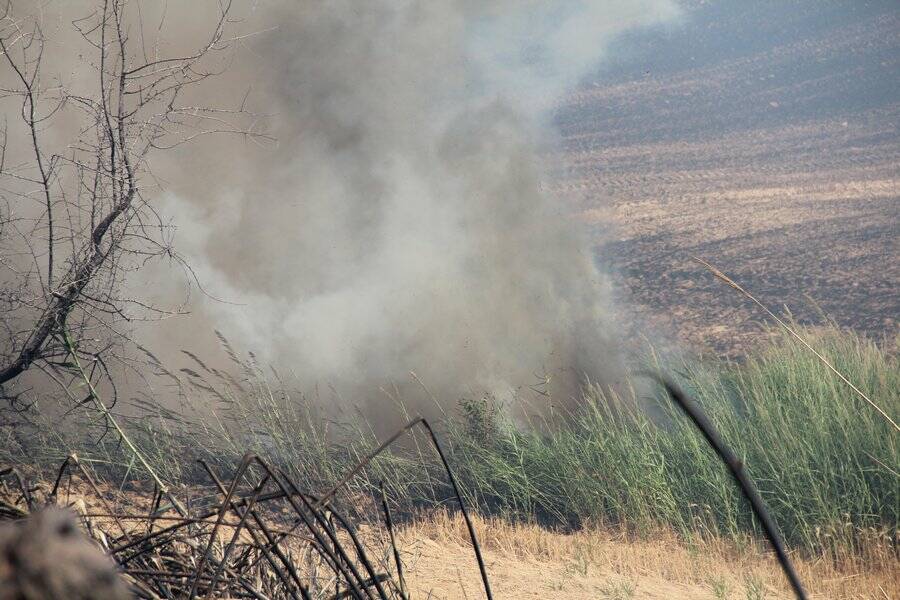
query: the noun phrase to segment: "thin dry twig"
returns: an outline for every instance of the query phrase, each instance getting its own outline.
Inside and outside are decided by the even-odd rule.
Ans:
[[[846,377],[825,357],[810,344],[787,323],[762,303],[748,291],[710,263],[693,255],[692,259],[698,262],[708,269],[712,274],[749,299],[759,307],[781,327],[811,352],[831,371],[860,397],[880,414],[896,431],[900,431],[900,426],[880,407]]]

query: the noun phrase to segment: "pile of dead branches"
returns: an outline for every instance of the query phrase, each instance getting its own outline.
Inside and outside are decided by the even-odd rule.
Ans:
[[[336,499],[338,492],[378,454],[416,425],[426,428],[445,467],[470,531],[475,557],[481,568],[485,593],[491,598],[490,588],[475,535],[452,474],[429,424],[416,418],[361,461],[327,492],[318,495],[299,489],[291,477],[259,456],[246,455],[231,474],[216,473],[206,462],[200,462],[209,478],[209,485],[195,487],[178,495],[155,484],[133,490],[111,489],[99,482],[74,454],[63,461],[52,487],[36,491],[15,469],[1,469],[0,519],[29,521],[40,518],[44,505],[71,507],[83,530],[114,560],[122,577],[136,597],[149,599],[210,598],[395,599],[408,597],[389,504],[383,493],[367,502],[356,498],[350,510],[341,510]],[[14,569],[8,569],[9,586],[24,584],[15,580]],[[54,565],[53,557],[43,553],[47,565]]]

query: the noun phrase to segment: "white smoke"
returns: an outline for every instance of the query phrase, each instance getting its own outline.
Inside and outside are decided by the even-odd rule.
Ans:
[[[602,60],[620,32],[673,19],[678,10],[671,0],[332,0],[319,2],[266,2],[247,8],[249,25],[266,31],[253,38],[218,93],[252,83],[250,102],[274,114],[270,125],[281,141],[277,149],[260,149],[221,137],[159,162],[170,181],[162,210],[179,227],[176,242],[211,293],[242,305],[222,304],[194,294],[194,316],[172,321],[147,334],[149,347],[194,348],[213,326],[273,364],[290,367],[308,383],[328,383],[358,391],[371,384],[406,380],[412,370],[443,397],[478,388],[503,394],[549,376],[563,394],[571,393],[584,375],[607,382],[616,375],[619,340],[607,281],[594,265],[591,249],[561,203],[542,192],[542,146],[552,142],[548,108]],[[178,292],[159,271],[150,286],[163,298]]]

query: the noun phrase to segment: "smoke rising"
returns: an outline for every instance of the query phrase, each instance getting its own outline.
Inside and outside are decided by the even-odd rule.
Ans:
[[[618,32],[674,18],[677,8],[668,0],[581,1],[499,0],[340,0],[324,2],[267,2],[245,7],[248,26],[259,30],[214,92],[222,95],[252,84],[249,104],[272,115],[269,125],[280,140],[277,148],[258,148],[219,136],[156,161],[169,181],[160,208],[178,227],[175,241],[210,293],[241,305],[223,304],[194,294],[191,317],[174,320],[144,334],[147,345],[163,356],[183,346],[193,350],[214,326],[267,362],[294,370],[307,383],[332,384],[350,396],[373,384],[408,381],[412,370],[441,398],[486,390],[502,395],[549,378],[555,394],[572,394],[584,375],[610,384],[617,373],[619,338],[609,284],[594,264],[591,250],[564,207],[542,191],[544,148],[554,142],[549,120],[552,103],[601,60]],[[178,292],[169,272],[157,271],[134,287],[168,299]],[[179,36],[189,37],[191,18],[178,19]]]

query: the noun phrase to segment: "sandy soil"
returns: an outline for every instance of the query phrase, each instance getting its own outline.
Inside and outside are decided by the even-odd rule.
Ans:
[[[636,599],[785,599],[793,597],[778,567],[772,558],[755,550],[740,550],[719,543],[688,547],[669,534],[660,533],[647,540],[625,540],[608,532],[596,531],[565,535],[530,526],[512,526],[506,523],[479,521],[476,525],[495,597],[500,598],[631,600]],[[462,521],[454,518],[438,517],[433,521],[405,530],[401,536],[413,598],[470,599],[483,597],[477,566]],[[798,568],[813,598],[846,599],[891,599],[900,588],[900,564],[865,570],[851,566],[839,571],[820,563],[798,561]]]

